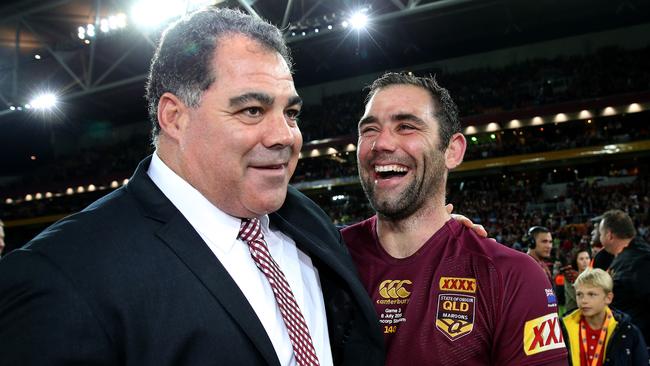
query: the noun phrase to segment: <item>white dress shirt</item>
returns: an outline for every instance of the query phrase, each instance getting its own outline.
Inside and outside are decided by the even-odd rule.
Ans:
[[[266,276],[259,270],[251,257],[247,244],[237,238],[240,229],[241,219],[227,214],[212,204],[198,191],[173,171],[154,153],[147,173],[156,185],[189,222],[202,238],[236,283],[250,304],[266,331],[280,361],[281,365],[291,366],[296,364],[292,347],[285,324]],[[262,230],[271,254],[285,275],[308,326],[320,364],[324,366],[333,364],[328,333],[323,296],[317,269],[313,265],[310,257],[297,248],[293,240],[278,230],[270,227],[268,214],[260,218]]]

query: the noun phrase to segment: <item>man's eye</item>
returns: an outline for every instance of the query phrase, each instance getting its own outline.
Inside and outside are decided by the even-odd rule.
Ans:
[[[365,127],[359,131],[361,135],[362,134],[365,134],[377,132],[377,128],[373,127]]]
[[[251,107],[244,109],[242,112],[249,116],[253,117],[257,117],[261,115],[263,111],[263,109],[259,107]]]
[[[401,130],[411,130],[415,129],[412,125],[404,124],[401,125],[400,124],[398,128]]]
[[[286,116],[290,119],[295,120],[299,117],[300,113],[300,110],[296,109],[290,109],[285,112]]]

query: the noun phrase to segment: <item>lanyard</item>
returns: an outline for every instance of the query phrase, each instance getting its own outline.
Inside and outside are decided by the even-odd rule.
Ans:
[[[581,320],[580,325],[580,329],[581,341],[585,356],[587,365],[593,366],[598,364],[598,360],[602,354],[601,353],[603,346],[604,346],[607,330],[608,325],[612,316],[611,310],[607,307],[607,314],[604,323],[601,328],[599,334],[598,342],[595,350],[591,364],[589,362],[588,343],[586,333],[586,322],[583,316]]]

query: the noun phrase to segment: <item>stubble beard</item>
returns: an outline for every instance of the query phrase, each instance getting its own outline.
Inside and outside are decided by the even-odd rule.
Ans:
[[[443,153],[436,150],[430,159],[426,160],[423,165],[423,170],[420,176],[416,175],[402,191],[394,195],[385,194],[382,198],[375,190],[375,184],[371,174],[366,174],[361,176],[361,183],[366,196],[372,207],[380,217],[389,221],[401,221],[414,215],[426,204],[427,200],[435,196],[442,190],[444,190],[446,167],[444,161]]]

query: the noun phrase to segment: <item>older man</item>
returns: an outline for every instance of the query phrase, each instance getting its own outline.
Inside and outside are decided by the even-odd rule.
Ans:
[[[277,27],[237,11],[212,9],[196,13],[172,25],[163,35],[152,62],[147,92],[156,152],[140,164],[129,184],[45,230],[24,248],[13,252],[0,262],[0,365],[333,365],[383,365],[383,352],[377,319],[336,228],[315,204],[287,185],[296,165],[302,141],[296,121],[302,105],[294,87],[288,50]]]
[[[343,230],[343,235],[380,319],[387,349],[387,365],[567,365],[566,352],[559,325],[555,298],[550,282],[530,257],[477,235],[450,218],[444,206],[447,173],[462,162],[467,142],[460,131],[457,108],[447,91],[430,78],[422,78],[406,74],[387,73],[372,84],[364,113],[359,123],[358,164],[362,185],[377,215]]]
[[[650,338],[650,297],[650,246],[641,238],[636,235],[636,229],[630,215],[620,210],[609,210],[603,214],[599,226],[600,239],[605,251],[615,256],[609,268],[614,282],[614,298],[612,306],[630,315],[634,324],[641,330],[647,342]]]

